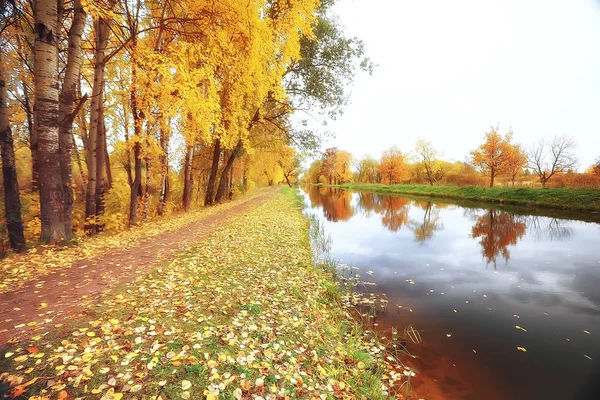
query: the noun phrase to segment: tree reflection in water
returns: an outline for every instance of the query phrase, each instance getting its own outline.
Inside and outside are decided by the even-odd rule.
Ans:
[[[345,221],[349,219],[355,214],[351,204],[352,196],[351,192],[344,190],[334,189],[325,187],[321,187],[317,192],[317,196],[319,197],[319,202],[314,202],[310,193],[313,191],[309,191],[309,195],[313,204],[322,205],[324,214],[327,220],[332,222]]]
[[[440,209],[444,205],[435,205],[430,201],[415,201],[414,204],[425,211],[422,219],[411,219],[407,225],[414,231],[415,240],[422,243],[431,238],[434,232],[443,228],[443,223],[440,222]]]
[[[525,222],[525,218],[501,211],[490,209],[483,215],[477,217],[475,225],[472,227],[471,238],[481,238],[480,243],[482,247],[482,254],[488,264],[493,263],[496,269],[496,259],[500,255],[504,258],[507,264],[510,257],[510,253],[507,246],[514,245],[525,235],[527,227]]]

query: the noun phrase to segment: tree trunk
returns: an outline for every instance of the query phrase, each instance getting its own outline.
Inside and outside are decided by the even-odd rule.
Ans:
[[[145,186],[143,202],[143,220],[146,221],[148,216],[149,204],[150,193],[151,183],[151,164],[150,157],[147,155],[145,158],[145,175],[146,179]],[[145,153],[148,154],[148,152]]]
[[[77,86],[80,74],[82,57],[81,52],[82,36],[85,24],[86,15],[82,5],[81,0],[74,0],[74,12],[72,24],[68,34],[68,51],[64,79],[59,99],[59,125],[60,161],[61,174],[64,196],[64,223],[65,237],[70,240],[73,234],[72,219],[73,204],[74,200],[72,178],[72,143],[74,112],[73,107],[77,93]]]
[[[37,132],[34,128],[33,113],[31,109],[31,103],[29,93],[29,88],[24,80],[22,82],[22,88],[24,96],[24,106],[27,118],[27,122],[29,133],[29,141],[31,157],[31,192],[34,193],[39,191],[39,166],[38,145]]]
[[[134,227],[137,223],[137,203],[141,186],[142,165],[141,158],[141,147],[140,143],[136,141],[134,145],[134,176],[131,188],[130,197],[130,202],[129,225]]]
[[[493,171],[492,172],[490,176],[490,187],[493,187],[494,185],[495,175]]]
[[[218,138],[215,142],[211,169],[208,182],[205,197],[205,205],[212,205],[214,200],[214,189],[216,181],[217,176],[220,157],[221,153],[220,141]]]
[[[97,184],[97,166],[98,132],[103,106],[103,94],[105,59],[105,51],[108,41],[109,28],[107,23],[103,18],[99,18],[94,22],[95,38],[94,74],[90,112],[90,123],[87,144],[87,155],[86,159],[88,170],[88,177],[86,195],[86,232],[93,233],[96,231],[95,222],[89,223],[89,218],[95,218],[96,214]]]
[[[215,198],[215,202],[218,203],[222,202],[227,192],[227,185],[230,171],[236,158],[239,154],[241,150],[243,145],[241,141],[239,141],[228,158],[226,163],[222,171],[217,192]]]
[[[157,212],[159,216],[163,216],[168,196],[169,189],[168,172],[169,174],[168,165],[168,142],[166,130],[163,123],[161,123],[160,134],[159,132],[161,149],[162,151],[159,159],[161,170],[161,188],[158,207],[157,208]]]
[[[104,143],[104,160],[106,179],[105,186],[106,184],[106,190],[111,189],[112,187],[113,182],[112,171],[108,149],[107,144],[106,127],[103,121]]]
[[[84,175],[84,171],[82,166],[81,157],[76,145],[75,139],[75,135],[71,135],[72,147],[75,151],[76,159],[80,175],[81,183],[81,187],[83,195],[85,198],[86,190],[86,184]]]
[[[193,175],[192,171],[194,151],[194,145],[188,145],[186,152],[184,170],[184,182],[183,197],[182,201],[184,210],[186,211],[190,210],[193,188]]]
[[[58,78],[57,19],[57,2],[53,0],[36,0],[34,4],[34,33],[35,37],[34,54],[35,95],[34,116],[34,127],[37,137],[37,145],[39,160],[39,168],[41,236],[42,241],[49,244],[55,244],[65,238],[63,215],[64,205],[64,197],[61,179],[59,145],[59,134],[58,107],[59,103]]]
[[[233,166],[230,170],[230,177],[228,185],[228,199],[230,199],[230,201],[233,197],[234,179],[234,170]]]
[[[5,211],[6,224],[11,248],[16,252],[20,252],[26,250],[26,243],[24,238],[20,199],[15,158],[14,153],[13,140],[9,122],[8,96],[7,92],[4,67],[2,60],[2,50],[0,47],[0,143],[4,191]]]
[[[95,200],[96,209],[95,210],[95,216],[101,216],[104,212],[104,195],[107,187],[106,183],[105,166],[105,153],[106,135],[104,119],[104,107],[102,106],[99,111],[98,120],[98,124],[96,142],[96,177]],[[97,230],[101,230],[103,228],[97,224],[96,225]]]
[[[133,148],[134,165],[133,176],[130,195],[130,202],[129,225],[133,226],[137,224],[137,204],[138,198],[141,194],[142,165],[141,154],[141,147],[142,125],[143,115],[138,108],[137,89],[137,66],[135,60],[132,60],[131,79],[130,96],[131,108],[134,124],[134,132],[135,140]],[[134,36],[133,40],[131,53],[135,54],[137,46],[137,40]]]
[[[244,166],[242,182],[243,189],[244,193],[246,193],[248,189],[248,180],[247,176],[248,168],[246,163]]]

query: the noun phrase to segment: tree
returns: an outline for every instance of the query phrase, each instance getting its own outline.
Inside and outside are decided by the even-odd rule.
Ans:
[[[73,110],[77,96],[77,88],[80,75],[82,59],[81,55],[82,39],[86,15],[81,0],[74,0],[73,7],[74,8],[72,22],[67,36],[68,42],[67,59],[61,91],[59,97],[59,136],[60,158],[61,181],[63,189],[64,203],[63,217],[65,237],[70,240],[73,235],[73,228],[72,217],[74,198],[72,180],[72,154],[73,132],[73,121],[88,96],[80,99],[77,107]]]
[[[507,168],[509,173],[511,177],[512,187],[515,183],[515,179],[518,174],[522,172],[523,168],[527,166],[528,162],[528,157],[522,149],[521,144],[510,144],[510,142],[507,146],[508,155],[507,160]]]
[[[543,187],[545,187],[547,183],[555,174],[565,172],[576,167],[577,163],[577,159],[574,153],[576,146],[574,139],[569,136],[564,135],[560,136],[555,136],[549,141],[542,139],[531,147],[529,158],[529,166],[538,177]]]
[[[355,162],[355,167],[357,171],[357,181],[363,183],[375,183],[378,181],[377,162],[373,157],[369,155],[362,156],[362,158]]]
[[[441,171],[440,164],[436,163],[437,157],[440,155],[431,142],[421,139],[417,141],[415,150],[426,173],[429,182],[432,187],[435,182],[441,178]]]
[[[600,157],[597,157],[595,160],[594,164],[592,166],[592,170],[594,174],[600,175]]]
[[[57,2],[50,0],[35,0],[34,5],[34,30],[35,35],[34,54],[35,94],[34,117],[34,128],[37,132],[40,164],[39,172],[40,184],[41,241],[54,245],[65,238],[64,215],[64,194],[61,177],[59,146],[59,126],[58,115],[59,111],[58,72],[58,54],[57,41],[58,23]]]
[[[0,42],[0,145],[2,165],[3,184],[4,188],[5,213],[10,244],[11,248],[15,251],[20,252],[26,250],[26,243],[24,238],[20,199],[13,143],[12,133],[9,122],[8,101],[8,97],[6,85],[6,79],[3,58],[4,53]]]
[[[509,171],[509,151],[510,141],[512,137],[512,133],[511,129],[503,138],[498,132],[499,127],[490,126],[490,131],[485,133],[485,142],[476,149],[471,152],[472,162],[476,166],[486,175],[490,177],[490,187],[494,187],[494,181],[497,176],[505,174]]]
[[[393,146],[388,149],[384,150],[377,166],[377,170],[384,182],[387,181],[388,184],[392,184],[402,182],[406,180],[410,177],[410,173],[409,166],[403,153],[395,146]]]

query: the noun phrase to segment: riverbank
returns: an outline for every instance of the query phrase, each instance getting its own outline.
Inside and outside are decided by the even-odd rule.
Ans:
[[[461,200],[466,200],[483,202],[555,209],[592,212],[600,212],[600,189],[551,188],[493,187],[495,188],[467,186],[466,187],[450,186],[404,185],[394,185],[353,183],[351,184],[329,185],[317,185],[351,190],[371,192],[381,194],[392,194],[433,197]]]
[[[1,392],[8,392],[12,398],[68,398],[87,396],[109,399],[132,398],[235,399],[260,397],[323,398],[328,397],[378,399],[387,397],[384,384],[383,349],[374,339],[369,339],[341,304],[341,295],[330,273],[313,266],[307,219],[302,215],[295,192],[285,189],[254,209],[232,219],[147,275],[133,282],[113,288],[99,298],[82,299],[84,310],[74,315],[68,323],[52,324],[52,315],[44,316],[49,321],[28,340],[10,344],[0,351]]]

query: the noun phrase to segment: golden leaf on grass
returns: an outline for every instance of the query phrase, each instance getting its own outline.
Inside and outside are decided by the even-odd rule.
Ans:
[[[184,391],[181,395],[182,399],[183,399],[185,400],[190,399],[191,395],[190,397],[190,392],[188,391]]]
[[[191,382],[187,380],[184,380],[181,382],[182,390],[187,390],[191,388],[192,384]]]

